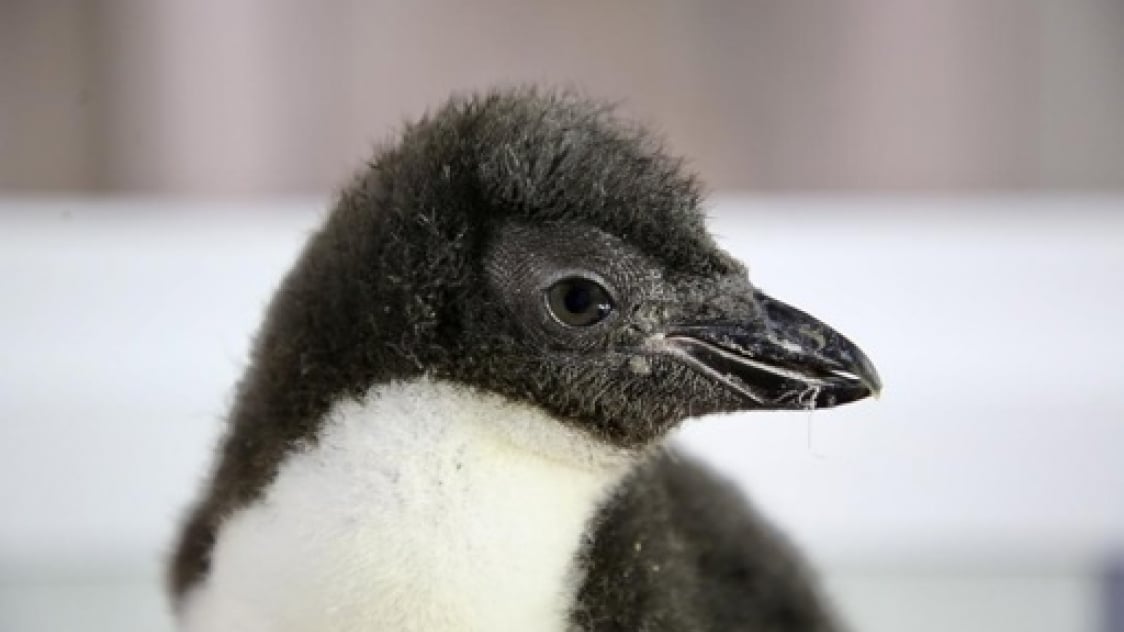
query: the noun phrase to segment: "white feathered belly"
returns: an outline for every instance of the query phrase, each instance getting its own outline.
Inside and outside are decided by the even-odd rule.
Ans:
[[[259,501],[229,518],[220,529],[208,577],[186,598],[181,611],[182,629],[191,632],[355,631],[563,631],[582,571],[575,563],[586,527],[606,493],[627,469],[628,458],[567,428],[537,409],[427,379],[378,387],[360,402],[348,400],[335,405],[317,441],[285,459],[275,480]]]

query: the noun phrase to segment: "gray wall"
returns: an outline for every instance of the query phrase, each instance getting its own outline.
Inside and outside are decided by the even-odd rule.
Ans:
[[[865,0],[642,2],[492,0],[472,3],[261,0],[2,0],[0,4],[0,191],[110,191],[216,195],[320,192],[341,183],[376,143],[451,91],[522,79],[577,85],[594,94],[624,100],[628,110],[656,125],[716,188],[764,190],[1121,189],[1124,185],[1124,1],[1112,0]]]

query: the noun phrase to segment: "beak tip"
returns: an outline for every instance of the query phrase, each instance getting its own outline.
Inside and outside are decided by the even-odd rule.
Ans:
[[[874,399],[880,399],[883,388],[882,384],[876,373],[872,375],[864,375],[860,377],[861,382],[868,392],[869,396]]]
[[[882,393],[883,385],[878,372],[871,361],[865,355],[860,353],[860,364],[861,368],[858,374],[859,378],[867,389],[873,399],[880,399]]]

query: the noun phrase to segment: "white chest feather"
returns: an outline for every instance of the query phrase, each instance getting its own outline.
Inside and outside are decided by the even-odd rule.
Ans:
[[[564,427],[538,410],[442,383],[423,380],[377,387],[362,402],[346,401],[335,406],[317,442],[286,458],[274,482],[260,501],[229,518],[219,532],[209,577],[185,600],[181,627],[188,632],[373,631],[562,631],[582,571],[573,564],[586,528],[600,502],[629,466],[629,458]]]

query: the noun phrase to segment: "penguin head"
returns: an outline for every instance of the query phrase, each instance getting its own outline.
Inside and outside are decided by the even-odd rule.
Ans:
[[[274,367],[300,367],[289,392],[360,393],[380,382],[426,375],[535,405],[602,442],[627,449],[649,446],[686,417],[743,410],[830,407],[877,393],[880,381],[871,363],[855,345],[821,322],[760,292],[749,281],[745,267],[717,246],[705,227],[699,183],[642,128],[618,119],[611,107],[571,94],[513,88],[456,100],[405,130],[399,143],[382,151],[343,193],[323,229],[315,236],[279,294],[259,350]]]

